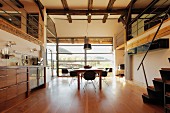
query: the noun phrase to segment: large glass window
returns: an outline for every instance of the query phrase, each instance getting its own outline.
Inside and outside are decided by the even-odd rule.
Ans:
[[[68,70],[82,68],[86,65],[89,65],[95,68],[112,68],[113,66],[113,55],[112,48],[113,46],[111,42],[112,42],[112,39],[106,39],[111,41],[110,42],[109,44],[105,43],[107,44],[100,43],[106,41],[105,39],[98,41],[95,39],[91,39],[89,40],[92,45],[92,49],[90,50],[84,50],[83,46],[85,41],[84,38],[79,38],[81,39],[75,38],[66,39],[62,38],[59,38],[58,41],[58,51],[56,54],[52,54],[52,59],[53,61],[58,55],[58,61],[55,62],[58,62],[58,67],[57,67],[59,74],[58,74],[59,76],[62,75],[61,71],[63,68],[67,68]],[[49,45],[48,48],[49,49],[56,52],[56,44],[55,46]],[[46,56],[49,57],[50,57],[51,54],[49,53],[50,54]],[[96,42],[101,42],[99,43]],[[51,58],[47,58],[49,59]],[[93,43],[94,42],[96,43]]]

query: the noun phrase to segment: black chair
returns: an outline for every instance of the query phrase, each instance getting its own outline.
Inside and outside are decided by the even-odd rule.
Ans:
[[[73,78],[77,77],[77,75],[76,71],[70,71],[70,77],[72,77],[71,82],[70,80],[69,86],[73,83],[75,79]]]
[[[109,85],[106,80],[105,77],[107,77],[108,73],[107,71],[102,71],[102,74],[101,75],[103,79],[102,79],[109,87]]]
[[[62,75],[68,75],[69,72],[68,69],[64,68],[62,70]]]
[[[84,79],[87,80],[83,88],[84,89],[85,89],[85,87],[87,86],[89,79],[91,81],[95,89],[97,88],[95,86],[93,80],[95,80],[96,76],[96,72],[92,70],[89,70],[85,72],[83,76]],[[84,91],[85,91],[86,90],[84,90]],[[95,91],[96,93],[96,90]]]

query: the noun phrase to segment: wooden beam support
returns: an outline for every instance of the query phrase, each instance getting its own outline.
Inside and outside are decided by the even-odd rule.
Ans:
[[[116,0],[110,0],[107,7],[107,10],[112,10],[113,6],[113,5]]]
[[[90,14],[86,17],[88,17],[88,23],[92,22],[91,21],[91,14]]]
[[[110,0],[108,4],[107,9],[109,11],[111,11],[113,7],[113,5],[116,0]],[[103,18],[102,22],[105,23],[109,15],[108,14],[110,13],[106,14],[105,14]]]
[[[69,10],[69,8],[66,0],[61,0],[63,7],[65,10]]]
[[[128,10],[129,8],[128,12],[127,16],[128,15],[126,20],[126,24],[130,21],[132,20],[129,20],[131,15],[132,10],[134,3],[138,0],[131,0],[130,5],[127,6],[129,6]]]
[[[109,15],[122,15],[127,14],[127,11],[129,10],[125,9],[112,9],[111,11],[107,10],[70,10],[66,11],[68,10],[54,9],[48,9],[46,10],[48,15],[66,15],[67,13],[71,15],[86,15],[90,13],[92,14],[90,15],[103,15],[109,13],[111,14]],[[140,8],[135,8],[135,9],[133,8],[131,13],[134,14],[139,14],[144,10],[146,9]],[[155,11],[153,14],[159,14],[157,13],[163,12],[167,10],[166,8],[160,8],[160,9]],[[152,9],[148,9],[145,13],[144,11],[144,14],[148,14],[152,11],[156,9],[154,8],[150,8]]]
[[[42,20],[44,21],[44,15],[42,11],[42,10],[44,7],[39,0],[34,0],[34,1],[38,7],[41,15]]]
[[[93,5],[93,0],[88,0],[88,10],[90,10],[91,12]],[[91,21],[91,14],[90,12],[87,16],[88,20],[88,23],[92,22]]]
[[[159,0],[153,0],[140,14],[135,18],[133,19],[129,25],[131,25],[136,21],[144,14],[145,14],[145,12],[152,8]]]
[[[11,2],[19,8],[24,8],[24,5],[18,0],[10,0]]]
[[[93,6],[93,0],[88,0],[88,10],[92,10]]]
[[[72,23],[72,19],[70,14],[67,14],[67,16],[69,23]]]
[[[105,14],[102,21],[104,23],[106,23],[107,17],[108,19],[108,14]]]
[[[61,0],[63,7],[65,11],[69,11],[69,8],[66,0]],[[71,22],[72,24],[72,19],[70,14],[68,13],[66,13],[67,18],[70,24]]]
[[[94,15],[103,15],[109,13],[113,15],[125,14],[126,12],[126,10],[124,9],[116,9],[111,11],[103,10],[71,10],[65,11],[67,10],[53,9],[47,9],[47,14],[50,15],[66,15],[67,13],[71,15],[85,15],[89,14]]]

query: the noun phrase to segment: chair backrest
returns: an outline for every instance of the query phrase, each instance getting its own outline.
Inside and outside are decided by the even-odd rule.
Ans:
[[[102,71],[102,75],[100,76],[105,77],[106,77],[108,72],[106,71]]]
[[[76,71],[70,71],[70,76],[73,77],[77,76],[77,75]]]
[[[94,80],[96,77],[96,72],[92,70],[89,70],[85,72],[83,77],[84,77],[85,80]]]
[[[62,74],[68,74],[68,69],[62,69]]]

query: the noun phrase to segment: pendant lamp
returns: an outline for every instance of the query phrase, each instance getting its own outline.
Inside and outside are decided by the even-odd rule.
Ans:
[[[87,50],[91,50],[92,48],[91,44],[88,43],[88,39],[85,35],[85,40],[84,49]],[[88,37],[88,21],[87,24],[86,31]]]

